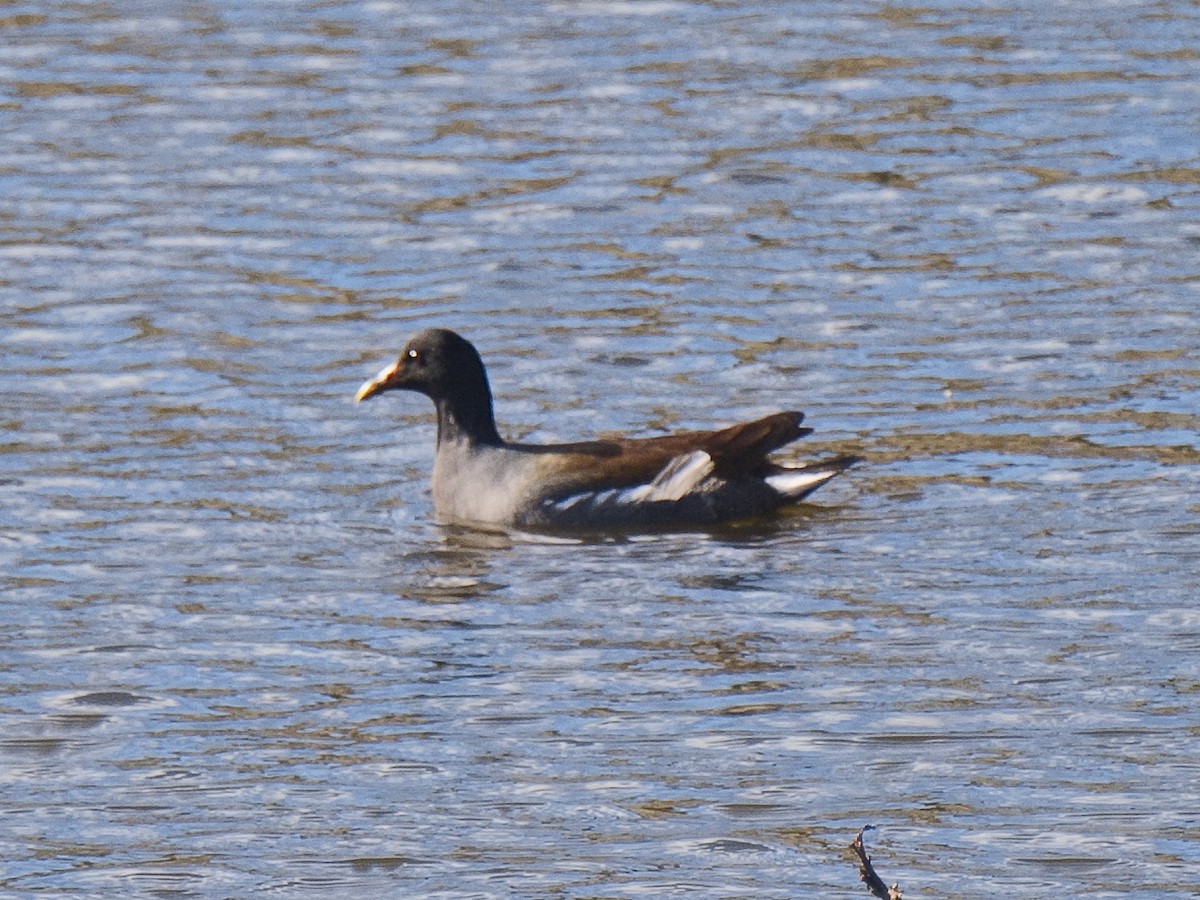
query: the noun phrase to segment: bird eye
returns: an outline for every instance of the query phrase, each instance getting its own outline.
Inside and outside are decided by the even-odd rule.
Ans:
[[[406,354],[407,358],[418,365],[422,363],[422,355],[418,350],[410,348]]]

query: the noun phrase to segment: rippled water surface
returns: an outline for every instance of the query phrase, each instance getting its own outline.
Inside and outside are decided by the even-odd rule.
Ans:
[[[18,896],[864,897],[847,844],[864,823],[879,872],[912,897],[1194,897],[1200,869],[1200,315],[1199,8],[1171,3],[513,3],[151,2],[0,4],[0,778],[0,892]],[[867,461],[787,517],[719,531],[569,540],[446,529],[434,521],[428,490],[434,424],[424,397],[391,395],[356,409],[350,398],[415,329],[434,324],[462,330],[489,360],[502,431],[531,441],[709,426],[795,406],[817,432],[788,456],[859,452]]]

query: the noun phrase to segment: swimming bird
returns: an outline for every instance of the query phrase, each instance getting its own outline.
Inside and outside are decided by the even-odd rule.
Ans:
[[[483,362],[474,345],[453,331],[427,328],[409,339],[397,360],[362,385],[355,396],[357,403],[398,388],[426,394],[435,405],[438,424],[431,490],[437,515],[443,522],[537,529],[566,529],[701,526],[758,516],[797,502],[859,460],[849,454],[802,466],[786,466],[768,460],[769,453],[813,431],[801,426],[802,412],[786,411],[721,429],[690,431],[649,438],[615,438],[556,444],[510,443],[500,436],[494,419],[492,395]]]

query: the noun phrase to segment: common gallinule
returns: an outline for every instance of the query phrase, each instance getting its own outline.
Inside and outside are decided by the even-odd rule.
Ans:
[[[471,343],[451,330],[426,329],[411,337],[397,360],[359,388],[355,399],[359,402],[393,389],[415,390],[433,399],[437,414],[437,441],[432,482],[436,513],[442,521],[536,528],[639,527],[704,525],[761,515],[800,500],[859,460],[847,454],[804,466],[784,466],[767,460],[768,453],[812,431],[800,425],[804,414],[790,410],[721,429],[638,439],[619,438],[570,443],[539,445],[506,442],[497,431],[490,388],[482,359]]]

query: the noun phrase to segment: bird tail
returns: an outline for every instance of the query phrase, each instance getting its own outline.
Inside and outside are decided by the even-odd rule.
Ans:
[[[797,501],[811,493],[826,482],[858,462],[862,461],[861,457],[850,455],[843,455],[828,460],[799,467],[787,467],[781,466],[763,478],[768,485],[790,500]]]

